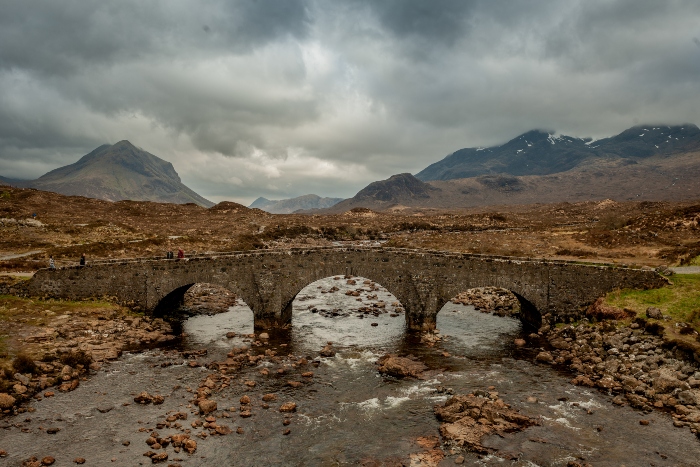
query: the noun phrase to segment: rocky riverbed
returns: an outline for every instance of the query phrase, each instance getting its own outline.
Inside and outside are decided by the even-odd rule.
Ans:
[[[40,400],[54,395],[54,389],[63,392],[73,391],[93,372],[98,371],[105,362],[118,359],[124,351],[167,345],[177,340],[170,325],[161,319],[123,314],[112,310],[93,313],[69,312],[59,315],[46,309],[43,313],[48,323],[15,336],[15,345],[24,349],[31,349],[31,354],[40,357],[34,358],[23,352],[13,360],[10,368],[6,368],[0,380],[0,409],[4,415],[20,414],[27,410],[21,406],[32,399]],[[53,388],[42,395],[41,391]]]

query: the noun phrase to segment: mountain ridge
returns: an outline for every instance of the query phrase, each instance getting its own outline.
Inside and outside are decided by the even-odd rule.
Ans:
[[[415,175],[421,181],[461,179],[493,174],[506,174],[515,176],[538,175],[547,175],[568,171],[591,159],[625,158],[635,160],[659,155],[700,150],[700,129],[694,124],[672,125],[636,125],[614,136],[595,141],[588,138],[579,138],[563,135],[557,135],[541,130],[531,130],[516,137],[501,145],[487,148],[467,148],[461,149],[430,165]]]

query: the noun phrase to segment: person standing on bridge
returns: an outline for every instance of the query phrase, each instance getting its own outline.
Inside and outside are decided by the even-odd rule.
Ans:
[[[179,259],[184,259],[185,256],[184,251],[182,248],[178,248],[178,252],[177,257]]]
[[[86,254],[82,253],[80,259],[80,263],[79,261],[80,266],[85,266],[86,264],[86,260],[85,255]]]
[[[55,269],[55,264],[53,256],[51,255],[49,259],[49,268],[51,269]]]

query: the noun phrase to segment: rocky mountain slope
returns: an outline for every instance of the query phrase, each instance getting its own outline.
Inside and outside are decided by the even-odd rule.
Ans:
[[[314,194],[309,194],[293,198],[280,200],[270,200],[263,197],[257,199],[248,207],[253,208],[257,208],[270,213],[277,214],[289,214],[301,210],[308,210],[329,208],[342,201],[344,198],[338,198],[320,197]]]
[[[182,183],[172,164],[136,147],[128,141],[124,140],[112,145],[102,145],[83,157],[75,163],[51,171],[36,180],[19,182],[10,180],[12,185],[39,189],[67,195],[75,195],[112,201],[126,200],[163,202],[180,204],[194,203],[208,208],[214,204],[199,195]]]
[[[613,137],[595,141],[567,136],[556,136],[551,133],[535,130],[523,134],[500,146],[485,148],[468,148],[459,150],[419,172],[416,177],[423,181],[460,179],[486,175],[505,174],[514,176],[547,175],[564,172],[594,161],[622,160],[633,163],[650,157],[700,151],[700,130],[696,125],[687,124],[679,126],[664,126],[644,125],[631,128]]]

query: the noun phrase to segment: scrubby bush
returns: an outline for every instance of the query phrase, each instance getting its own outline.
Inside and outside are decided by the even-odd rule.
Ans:
[[[23,374],[31,373],[32,374],[37,373],[38,369],[36,364],[32,358],[25,354],[19,354],[12,360],[12,367],[15,372]]]
[[[74,368],[78,365],[82,365],[84,367],[88,367],[92,363],[92,359],[91,355],[82,350],[72,351],[61,354],[59,358],[62,364],[67,365]]]

